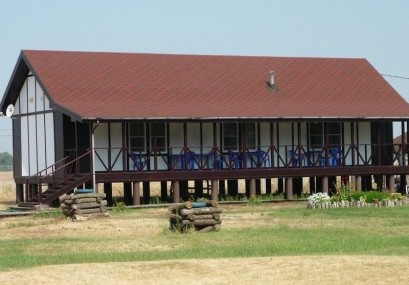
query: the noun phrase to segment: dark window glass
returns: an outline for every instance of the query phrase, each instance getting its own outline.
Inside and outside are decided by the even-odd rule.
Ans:
[[[150,139],[152,150],[153,152],[155,148],[158,152],[160,152],[165,153],[167,148],[166,141],[166,127],[165,123],[152,123],[150,124],[150,128],[151,134]]]
[[[143,123],[130,123],[129,126],[129,143],[130,151],[135,152],[146,152],[146,139],[145,124]]]
[[[245,145],[248,149],[252,150],[256,149],[256,124],[252,123],[245,123],[244,126]]]
[[[238,128],[236,123],[223,123],[223,147],[224,151],[231,150],[238,150]]]

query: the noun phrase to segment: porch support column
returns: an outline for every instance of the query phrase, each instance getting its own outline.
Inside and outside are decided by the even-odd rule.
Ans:
[[[293,178],[286,178],[285,181],[285,199],[287,200],[291,200],[293,197]]]
[[[351,189],[355,190],[356,188],[356,176],[351,176],[350,183],[351,183],[350,185]]]
[[[249,182],[249,197],[255,197],[256,195],[256,181],[253,177],[253,179],[250,179]]]
[[[272,183],[271,178],[266,178],[265,181],[265,194],[270,194],[272,193],[272,189],[271,184]]]
[[[145,181],[144,183],[143,181],[143,200],[144,204],[149,204],[150,200],[150,183],[149,181]]]
[[[356,192],[357,191],[362,191],[362,176],[359,175],[355,177]]]
[[[394,175],[388,175],[388,190],[393,193],[396,192],[395,185],[395,180]]]
[[[215,201],[218,201],[218,191],[219,181],[217,180],[212,180],[211,183],[211,199]]]
[[[161,181],[161,200],[162,202],[166,202],[168,197],[167,194],[167,181]]]
[[[104,183],[104,193],[106,194],[106,198],[108,206],[113,206],[112,191],[112,183]]]
[[[180,186],[179,181],[173,181],[173,203],[180,203]]]
[[[195,180],[194,183],[195,193],[195,197],[198,198],[203,197],[203,180]]]
[[[324,193],[328,193],[328,177],[322,177],[322,192]]]
[[[133,185],[133,205],[140,205],[140,182],[134,182]]]
[[[19,202],[24,202],[24,185],[22,184],[16,184],[16,204],[21,203]]]
[[[125,205],[132,205],[132,184],[129,182],[125,182],[123,183],[124,197],[124,201]]]

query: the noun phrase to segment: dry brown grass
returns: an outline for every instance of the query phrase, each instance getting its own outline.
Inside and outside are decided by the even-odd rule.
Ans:
[[[11,172],[0,172],[0,210],[8,208],[10,206],[14,206],[15,204],[15,186],[13,178],[13,173]]]
[[[239,258],[229,259],[182,260],[139,262],[110,263],[96,264],[80,264],[45,266],[21,270],[0,273],[0,284],[7,284],[136,284],[249,284],[343,284],[407,284],[409,269],[407,265],[409,261],[409,257],[371,256],[290,256],[282,257]]]

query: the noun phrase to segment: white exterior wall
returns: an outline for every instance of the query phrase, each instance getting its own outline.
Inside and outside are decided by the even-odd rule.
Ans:
[[[123,156],[120,154],[122,146],[122,124],[120,123],[112,123],[111,126],[111,148],[112,146],[111,153],[112,163],[114,163],[115,162],[112,169],[115,171],[123,170]],[[116,163],[115,161],[117,158]]]
[[[108,124],[104,123],[102,123],[98,125],[98,126],[94,131],[94,147],[95,151],[98,155],[95,156],[95,170],[98,171],[107,171],[104,166],[109,167],[108,162],[108,150],[109,146],[108,141],[109,143],[108,130]],[[93,124],[92,128],[95,128],[95,124]]]
[[[355,153],[355,162],[356,160],[356,151],[352,150],[351,147],[352,140],[351,135],[351,124],[349,123],[344,123],[344,149],[343,149],[345,157],[344,158],[344,164],[347,165],[352,165],[353,161],[352,160],[352,153]]]
[[[371,123],[369,122],[359,122],[358,125],[358,135],[359,147],[358,145],[359,151],[363,157],[364,160],[365,158],[365,150],[366,152],[367,157],[366,159],[370,157],[372,152],[371,151]],[[361,158],[357,158],[358,160],[358,165],[362,165],[364,163]]]
[[[122,130],[121,123],[110,123],[110,131],[111,137],[109,138],[109,125],[108,123],[100,123],[94,132],[95,146],[95,150],[98,155],[95,159],[95,165],[96,171],[107,171],[106,166],[107,168],[112,167],[112,171],[119,171],[123,170],[123,159],[121,153],[120,155],[122,144]],[[109,164],[109,139],[111,139],[111,163],[111,167]],[[130,164],[132,167],[132,162],[130,159]],[[94,129],[96,125],[94,123],[93,127]]]
[[[40,86],[36,81],[34,77],[31,76],[26,79],[15,105],[15,115],[20,115],[21,125],[20,133],[21,137],[21,166],[22,176],[30,176],[44,170],[55,163],[55,154],[54,121],[53,112],[37,114],[40,112],[52,111],[49,106],[49,102]],[[48,174],[45,171],[43,175]]]
[[[279,155],[284,161],[287,156],[287,160],[289,160],[288,154],[289,148],[289,147],[292,143],[292,130],[291,125],[293,125],[289,122],[284,122],[286,123],[278,123],[279,133],[279,142],[278,149]],[[277,157],[275,162],[274,165],[278,165],[279,167],[283,167],[284,165],[282,161]]]

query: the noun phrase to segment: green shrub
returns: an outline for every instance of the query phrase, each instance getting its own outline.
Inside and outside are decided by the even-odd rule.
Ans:
[[[342,184],[340,188],[337,188],[337,192],[336,195],[332,196],[331,199],[332,202],[338,202],[343,200],[346,201],[350,201],[354,200],[352,196],[353,193],[351,188],[349,184]],[[359,196],[358,199],[356,200],[359,200]]]
[[[368,203],[372,203],[375,201],[381,201],[384,199],[388,198],[389,194],[385,192],[372,191],[364,192],[359,191],[361,192],[356,192],[351,194],[352,199],[356,201],[361,199],[359,198],[361,197],[365,197],[365,201]]]

